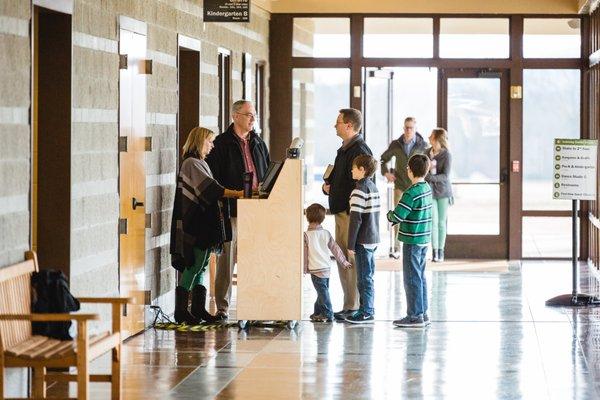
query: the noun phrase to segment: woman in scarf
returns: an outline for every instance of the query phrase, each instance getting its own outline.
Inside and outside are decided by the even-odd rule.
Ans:
[[[183,147],[183,160],[178,177],[173,212],[170,249],[172,266],[183,274],[176,290],[175,319],[178,323],[196,324],[201,321],[214,322],[215,318],[205,308],[207,290],[203,283],[203,277],[208,265],[211,252],[219,252],[224,242],[231,240],[231,225],[224,219],[220,200],[224,197],[238,198],[243,197],[243,191],[231,190],[222,187],[214,178],[205,158],[212,149],[216,134],[207,128],[197,127],[191,130]],[[190,292],[192,293],[192,302],[191,309],[187,310]]]

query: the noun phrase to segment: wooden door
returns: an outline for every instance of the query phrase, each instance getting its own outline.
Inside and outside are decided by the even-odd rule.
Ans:
[[[120,203],[120,292],[122,296],[129,296],[135,299],[136,305],[127,305],[123,328],[125,338],[144,330],[145,257],[145,174],[144,152],[145,148],[146,81],[143,68],[146,55],[146,36],[123,29],[120,29],[120,111],[119,118],[120,134],[119,181]]]

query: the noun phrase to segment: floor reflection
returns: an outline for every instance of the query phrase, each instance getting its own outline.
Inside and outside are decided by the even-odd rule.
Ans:
[[[393,272],[376,272],[376,322],[369,326],[350,326],[342,323],[316,324],[303,320],[294,331],[279,327],[253,327],[247,332],[234,328],[205,332],[148,331],[126,343],[124,354],[124,399],[383,399],[598,399],[600,386],[600,309],[565,309],[544,307],[545,299],[570,291],[570,264],[558,262],[526,262],[522,269],[514,268],[508,273],[429,273],[432,325],[426,329],[395,329],[390,322],[406,313],[401,274]],[[92,398],[108,398],[108,385],[92,384]],[[307,283],[304,294],[305,309],[310,310],[315,297],[311,285]],[[334,276],[332,290],[334,307],[341,304],[341,289]],[[582,273],[582,291],[597,283]],[[66,391],[65,387],[54,386],[51,390],[54,394]]]

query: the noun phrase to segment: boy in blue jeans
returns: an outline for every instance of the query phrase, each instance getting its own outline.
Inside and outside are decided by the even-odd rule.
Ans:
[[[431,240],[432,220],[432,189],[424,179],[429,169],[430,165],[428,157],[422,154],[412,155],[408,162],[408,175],[412,184],[404,193],[398,204],[393,211],[388,212],[387,219],[394,224],[400,223],[398,234],[398,240],[403,243],[403,275],[407,306],[407,316],[399,320],[392,321],[396,327],[423,327],[429,324],[429,319],[427,315],[428,305],[425,271],[427,247]]]
[[[316,322],[332,322],[333,318],[333,311],[330,299],[329,290],[330,264],[330,254],[333,254],[336,260],[344,269],[351,268],[352,264],[347,260],[339,246],[332,237],[331,233],[321,226],[326,216],[326,209],[318,203],[313,203],[306,210],[306,217],[309,224],[308,229],[304,234],[304,273],[311,273],[311,278],[314,287],[317,293],[317,299],[314,305],[314,312],[310,317],[311,321]]]
[[[357,283],[360,299],[360,307],[354,314],[346,317],[347,322],[357,324],[374,323],[374,283],[373,276],[375,271],[374,254],[379,242],[379,216],[380,202],[378,190],[372,178],[377,166],[377,162],[372,156],[364,154],[354,158],[351,171],[353,179],[357,180],[355,189],[351,193],[349,202],[350,208],[350,218],[348,234],[348,252],[350,256],[354,255],[357,275]]]

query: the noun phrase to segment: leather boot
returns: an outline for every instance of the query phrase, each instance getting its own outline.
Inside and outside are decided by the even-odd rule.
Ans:
[[[207,311],[205,307],[206,301],[207,290],[203,285],[198,285],[193,288],[192,293],[192,300],[191,313],[197,318],[205,321],[210,323],[216,322],[218,319]]]
[[[176,287],[175,309],[174,318],[178,324],[185,323],[189,325],[196,325],[199,323],[198,319],[193,316],[188,310],[188,306],[189,296],[190,292],[181,286]]]

